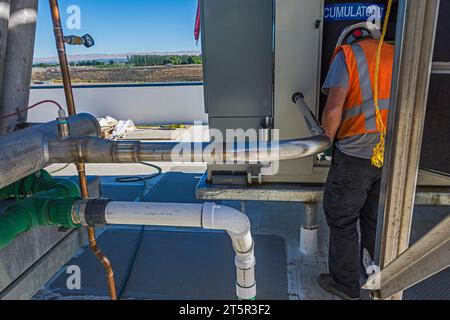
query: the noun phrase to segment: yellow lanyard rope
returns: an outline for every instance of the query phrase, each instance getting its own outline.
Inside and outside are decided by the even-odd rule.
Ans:
[[[384,163],[385,147],[385,140],[387,132],[382,116],[379,106],[379,78],[381,59],[382,50],[386,34],[390,16],[393,0],[389,0],[384,24],[382,33],[377,50],[376,61],[375,77],[374,82],[374,101],[376,112],[376,122],[377,128],[380,133],[380,141],[374,149],[372,159],[372,165],[378,168],[382,167]]]

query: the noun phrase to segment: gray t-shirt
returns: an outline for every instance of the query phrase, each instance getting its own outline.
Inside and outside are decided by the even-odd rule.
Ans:
[[[367,134],[360,135],[342,139],[336,142],[336,147],[345,154],[351,156],[364,159],[371,159],[374,149],[380,140],[379,134],[375,133],[369,133]],[[329,88],[338,87],[349,90],[349,74],[345,59],[343,52],[339,52],[336,56],[331,66],[321,92],[328,96]]]

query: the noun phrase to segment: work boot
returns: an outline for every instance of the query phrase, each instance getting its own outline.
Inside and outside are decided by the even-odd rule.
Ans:
[[[332,277],[331,274],[321,274],[318,278],[317,282],[320,287],[324,290],[330,293],[339,297],[344,300],[360,300],[360,295],[354,296],[349,295],[341,290],[342,289],[339,289]]]

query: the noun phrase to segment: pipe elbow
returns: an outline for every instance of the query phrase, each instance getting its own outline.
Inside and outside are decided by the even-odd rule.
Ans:
[[[239,236],[243,236],[250,233],[250,223],[249,219],[245,214],[240,211],[230,207],[218,205],[214,203],[205,203],[202,210],[202,224],[205,229],[216,230],[224,230],[232,235]]]
[[[282,142],[280,146],[280,152],[282,160],[290,160],[303,158],[314,155],[318,154],[327,150],[332,146],[333,142],[331,138],[327,135],[323,133],[319,135],[307,138],[290,141],[286,142]]]

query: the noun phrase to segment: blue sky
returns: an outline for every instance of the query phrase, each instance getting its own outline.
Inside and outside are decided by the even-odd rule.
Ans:
[[[197,7],[197,0],[59,0],[63,27],[66,34],[83,35],[88,32],[93,36],[96,42],[96,46],[89,49],[71,46],[67,48],[68,54],[112,54],[134,52],[200,51],[200,47],[196,45],[193,32]],[[56,53],[48,1],[42,0],[39,3],[39,13],[35,50],[35,58],[54,57]],[[66,11],[70,5],[77,5],[81,10],[81,30],[67,30],[66,22],[70,16]]]

